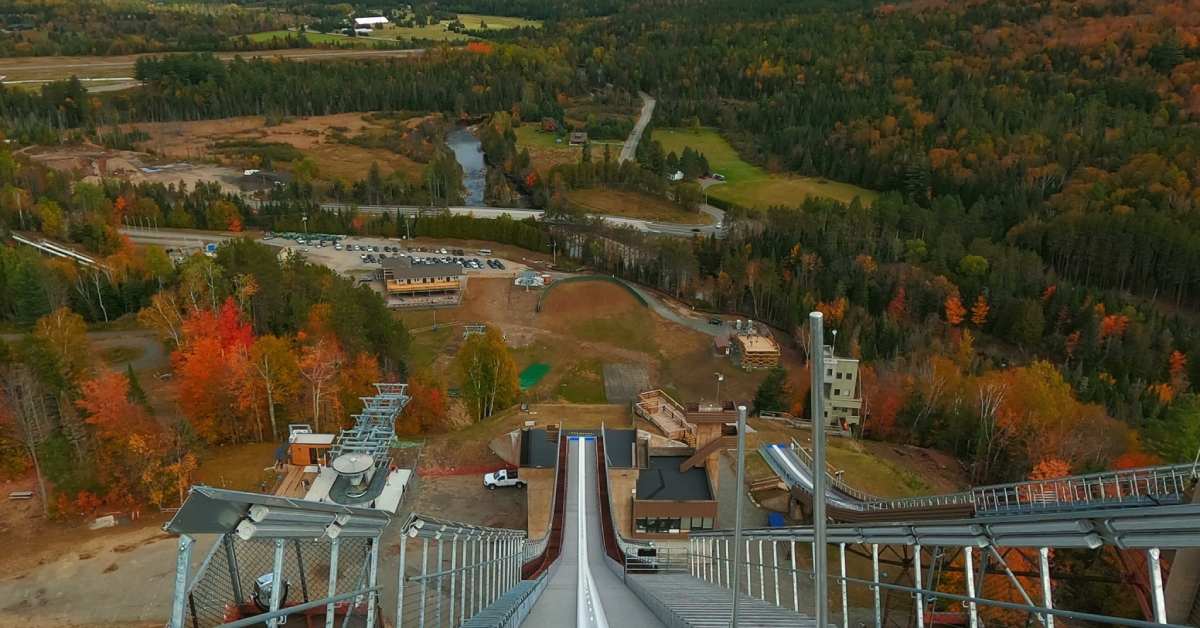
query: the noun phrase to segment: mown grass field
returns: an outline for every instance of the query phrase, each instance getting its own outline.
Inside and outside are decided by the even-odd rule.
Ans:
[[[301,34],[310,42],[317,45],[337,45],[370,46],[370,41],[338,34],[321,33],[312,31],[307,31],[303,33],[283,30],[256,33],[246,36],[250,41],[262,43],[270,41],[274,39],[285,40],[290,37],[299,38]]]
[[[853,185],[818,178],[770,173],[742,159],[735,150],[721,135],[711,128],[691,129],[669,129],[655,129],[653,137],[663,145],[664,151],[679,154],[688,146],[705,154],[714,171],[727,177],[725,183],[712,186],[706,192],[711,197],[753,208],[765,208],[773,206],[797,206],[808,196],[824,197],[849,203],[856,197],[867,203],[873,202],[878,193]]]
[[[566,195],[568,201],[590,213],[600,213],[661,222],[684,224],[707,224],[713,220],[710,215],[700,212],[685,211],[666,199],[637,192],[604,188],[570,190]]]
[[[402,27],[393,25],[376,31],[374,35],[367,37],[378,37],[390,39],[418,39],[438,41],[465,41],[473,38],[465,34],[447,30],[450,20],[441,22],[420,27]],[[468,30],[483,30],[486,23],[486,30],[502,30],[526,27],[541,28],[541,21],[512,17],[474,14],[459,14],[459,19]]]

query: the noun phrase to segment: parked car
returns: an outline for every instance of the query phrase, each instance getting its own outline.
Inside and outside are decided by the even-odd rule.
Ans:
[[[712,317],[708,319],[708,324],[719,326],[723,324],[722,319],[716,317]]]
[[[483,481],[484,486],[490,490],[494,490],[498,487],[514,486],[518,488],[524,488],[526,485],[525,481],[519,478],[517,470],[502,469],[493,473],[484,474]]]

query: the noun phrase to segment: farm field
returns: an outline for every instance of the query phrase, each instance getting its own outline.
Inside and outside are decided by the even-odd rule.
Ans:
[[[337,34],[308,31],[303,32],[287,30],[278,30],[274,31],[268,31],[251,34],[246,36],[250,41],[262,43],[271,41],[276,39],[285,40],[290,37],[297,38],[302,34],[311,44],[318,45],[351,46],[356,47],[370,47],[375,43],[368,39],[364,39]],[[240,39],[241,36],[235,36],[234,39]]]
[[[73,76],[81,78],[115,78],[132,77],[137,59],[148,56],[162,56],[161,54],[150,53],[146,54],[111,56],[61,56],[8,58],[0,59],[0,75],[6,75],[5,82],[26,81],[40,81],[45,82],[68,79]],[[246,58],[255,57],[279,58],[302,61],[311,61],[378,56],[400,57],[421,54],[422,50],[353,50],[283,49],[269,51],[216,53],[216,57],[227,61],[239,56]]]
[[[364,178],[371,164],[376,162],[385,176],[393,172],[401,172],[413,180],[420,178],[423,166],[408,157],[384,148],[368,148],[339,141],[335,136],[338,132],[348,137],[385,128],[379,123],[368,119],[365,114],[348,113],[287,119],[280,124],[267,126],[262,115],[187,122],[141,123],[128,125],[148,133],[151,138],[140,143],[139,148],[175,159],[202,159],[213,154],[211,147],[220,142],[241,142],[261,145],[280,144],[290,146],[316,162],[320,179],[340,178],[353,181]]]
[[[566,196],[570,203],[592,213],[600,213],[661,222],[684,224],[708,224],[712,222],[712,217],[706,213],[685,211],[669,201],[665,199],[637,192],[603,188],[569,190]]]
[[[411,39],[441,41],[466,41],[475,38],[463,33],[453,32],[447,29],[451,22],[447,20],[424,26],[415,26],[411,27],[391,25],[385,28],[376,30],[375,34],[365,37],[369,39]],[[468,30],[482,30],[485,24],[487,30],[502,30],[527,27],[541,28],[541,21],[513,17],[473,14],[459,14],[458,18]]]
[[[655,129],[653,137],[661,143],[665,152],[674,151],[678,156],[687,145],[705,154],[714,171],[727,177],[725,183],[712,186],[707,191],[710,197],[753,208],[764,208],[780,205],[796,205],[806,196],[824,197],[848,203],[856,197],[869,204],[879,195],[875,192],[848,184],[816,178],[770,173],[742,159],[731,145],[712,128],[698,129]]]

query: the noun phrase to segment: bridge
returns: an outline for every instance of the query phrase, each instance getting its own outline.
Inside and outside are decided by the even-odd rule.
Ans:
[[[378,510],[196,487],[166,530],[181,538],[170,627],[281,625],[294,616],[307,625],[508,627],[709,626],[931,626],[935,623],[977,627],[998,611],[1050,628],[1056,621],[1138,627],[1197,625],[1200,615],[1200,504],[1195,502],[1197,476],[1190,465],[1165,466],[977,488],[948,495],[901,499],[880,498],[855,489],[845,479],[811,471],[822,468],[821,429],[814,424],[814,456],[795,446],[767,445],[760,452],[798,500],[817,512],[812,525],[743,529],[738,515],[733,529],[714,528],[697,516],[653,543],[626,537],[612,477],[619,468],[645,469],[637,444],[611,430],[559,430],[548,533],[533,540],[522,530],[490,528],[415,513],[401,522]],[[1117,616],[1061,606],[1059,585],[1077,576],[1055,568],[1059,552],[1102,553],[1119,561],[1121,573],[1105,580],[1118,595],[1141,601],[1142,617]],[[655,467],[654,481],[686,471],[712,452],[698,443],[692,458]],[[385,530],[399,529],[396,573],[380,573]],[[738,508],[742,501],[746,409],[737,411]],[[219,537],[195,574],[189,558],[198,533]],[[658,490],[639,481],[633,495]]]

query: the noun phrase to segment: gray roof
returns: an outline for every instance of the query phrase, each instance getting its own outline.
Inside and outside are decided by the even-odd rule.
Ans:
[[[456,263],[413,264],[408,258],[398,258],[390,257],[382,260],[381,265],[384,270],[391,272],[396,279],[409,279],[451,277],[458,277],[464,274],[462,266]]]
[[[531,468],[551,468],[556,465],[558,456],[558,443],[557,438],[549,436],[545,429],[535,428],[521,431],[520,467]]]
[[[647,468],[641,470],[638,477],[636,498],[640,500],[672,501],[693,500],[712,500],[713,498],[704,469],[700,467],[694,467],[684,472],[679,471],[680,466],[689,456],[651,456]]]
[[[636,435],[636,430],[630,429],[605,429],[605,454],[612,468],[633,468],[633,455],[632,448]]]

